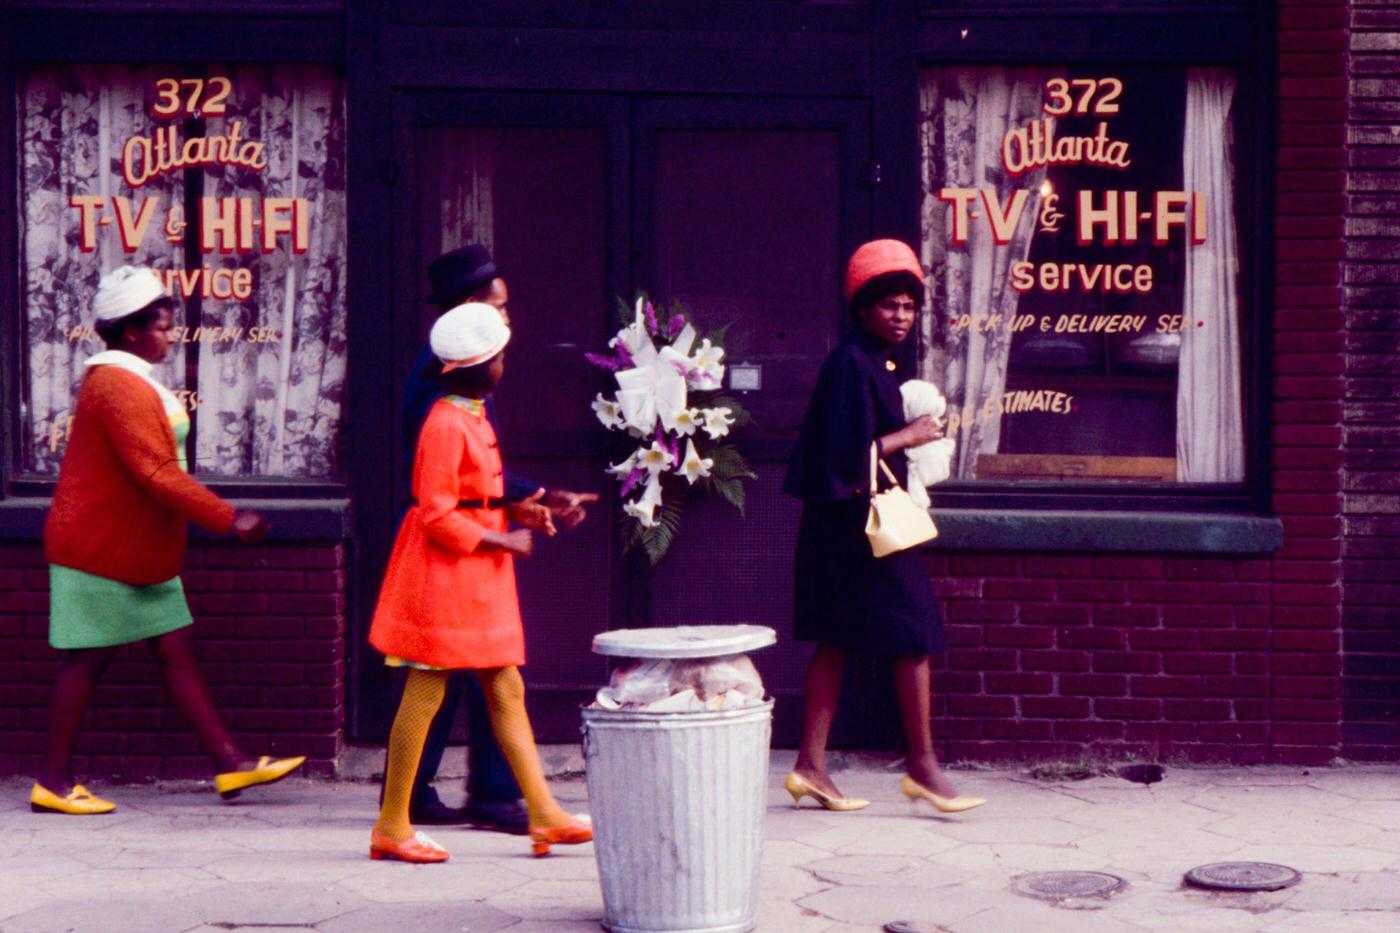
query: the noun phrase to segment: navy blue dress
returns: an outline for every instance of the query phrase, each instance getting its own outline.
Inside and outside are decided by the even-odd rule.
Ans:
[[[784,491],[803,501],[796,550],[795,575],[795,637],[856,653],[888,655],[920,655],[946,650],[940,608],[916,547],[875,559],[864,530],[869,508],[869,449],[873,441],[906,425],[897,375],[887,367],[891,349],[860,326],[830,353],[820,372],[784,481]],[[907,459],[901,454],[886,459],[901,483],[905,482]]]

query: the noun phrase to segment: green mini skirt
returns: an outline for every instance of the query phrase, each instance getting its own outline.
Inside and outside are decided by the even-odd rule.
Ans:
[[[192,624],[192,619],[179,576],[164,582],[147,586],[135,586],[63,566],[50,564],[50,587],[51,599],[49,640],[52,647],[65,650],[114,646],[155,637]]]

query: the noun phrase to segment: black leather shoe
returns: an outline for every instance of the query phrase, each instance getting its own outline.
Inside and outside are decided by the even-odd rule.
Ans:
[[[472,822],[467,813],[467,808],[456,808],[447,806],[439,800],[432,800],[410,807],[409,819],[412,823],[424,825],[460,825]]]
[[[520,801],[483,801],[469,801],[463,810],[466,822],[477,828],[517,835],[528,835],[528,818],[526,810]]]

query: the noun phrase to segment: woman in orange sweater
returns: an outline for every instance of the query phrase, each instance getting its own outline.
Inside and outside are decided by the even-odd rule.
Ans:
[[[66,450],[44,534],[51,579],[50,643],[64,655],[54,691],[43,772],[30,793],[34,811],[85,814],[110,813],[116,805],[91,794],[71,778],[72,749],[91,693],[121,644],[148,640],[157,656],[165,687],[215,762],[215,788],[227,799],[252,786],[278,780],[299,766],[305,758],[251,759],[238,748],[213,705],[195,660],[190,630],[192,620],[178,574],[185,550],[187,521],[250,544],[264,536],[268,526],[257,513],[236,509],[188,475],[184,448],[190,422],[180,401],[150,374],[170,349],[173,302],[152,270],[122,267],[103,278],[93,303],[97,330],[109,349],[90,358],[77,400],[71,439]]]
[[[513,560],[531,553],[531,531],[508,530],[502,462],[495,433],[485,413],[485,400],[500,380],[510,331],[495,307],[481,303],[468,303],[446,312],[431,329],[430,346],[442,365],[440,380],[447,394],[434,403],[420,431],[413,472],[413,504],[401,524],[371,627],[370,641],[391,666],[411,668],[390,735],[382,810],[371,834],[370,857],[415,862],[445,862],[448,852],[424,834],[414,832],[408,814],[412,786],[428,730],[442,702],[451,671],[471,668],[484,687],[493,729],[525,798],[534,854],[545,855],[553,844],[583,843],[593,838],[589,824],[564,812],[548,790],[524,704],[524,685],[518,669],[525,659]]]

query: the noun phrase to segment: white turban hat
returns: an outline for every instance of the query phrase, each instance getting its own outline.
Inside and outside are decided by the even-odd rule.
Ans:
[[[458,305],[441,316],[431,329],[429,341],[432,352],[444,365],[444,372],[484,363],[503,350],[512,335],[497,308],[479,301]]]
[[[122,266],[109,273],[101,279],[93,303],[94,316],[98,322],[114,321],[135,313],[158,299],[168,296],[159,274],[152,269]]]

